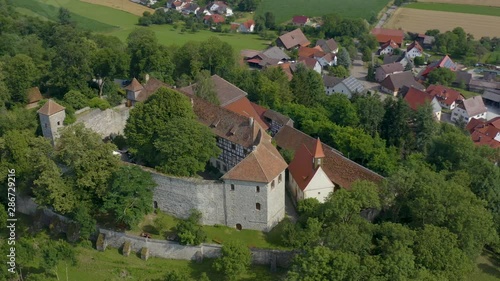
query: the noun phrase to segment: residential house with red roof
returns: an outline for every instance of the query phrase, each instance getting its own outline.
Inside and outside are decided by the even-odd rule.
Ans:
[[[296,26],[304,26],[309,24],[310,23],[310,19],[306,16],[294,16],[292,19],[292,24]]]
[[[453,71],[458,71],[457,66],[453,61],[447,54],[446,56],[445,56],[441,59],[428,65],[419,75],[421,77],[425,79],[430,72],[436,69],[441,68],[447,68]]]
[[[281,47],[287,49],[285,50],[290,50],[301,47],[305,47],[309,45],[310,45],[310,41],[305,36],[300,28],[298,28],[294,30],[286,33],[278,37],[277,41],[276,42],[278,47]]]
[[[295,202],[310,198],[314,198],[323,204],[330,193],[334,192],[335,186],[322,168],[322,164],[325,157],[321,141],[317,138],[314,143],[311,150],[304,144],[296,151],[293,159],[288,167],[289,174],[288,183],[289,190]]]
[[[496,149],[500,147],[500,117],[496,117],[496,118],[486,121],[482,119],[473,119],[467,124],[466,129],[471,134],[471,138],[475,145],[486,145]]]
[[[374,28],[371,32],[376,38],[380,45],[386,44],[388,42],[392,40],[393,41],[400,47],[401,47],[404,40],[404,33],[402,30],[392,29],[378,28]]]
[[[452,110],[451,120],[454,122],[462,122],[469,123],[473,118],[478,119],[486,119],[487,109],[484,104],[483,100],[481,96],[475,96],[468,99],[462,100],[457,102],[457,106]]]
[[[438,101],[442,108],[453,110],[456,106],[458,102],[464,100],[464,98],[461,93],[453,89],[445,87],[441,85],[430,85],[426,90],[426,92],[430,94],[431,96],[436,97]]]
[[[405,95],[403,99],[407,102],[409,106],[413,111],[417,111],[419,108],[428,103],[432,106],[433,116],[438,122],[441,118],[441,107],[437,99],[424,91],[411,87]]]
[[[406,50],[406,53],[407,57],[413,60],[415,57],[419,57],[422,56],[424,51],[421,45],[416,41],[415,41],[409,45]]]
[[[380,49],[378,51],[378,55],[392,55],[394,52],[394,50],[399,49],[399,45],[394,41],[392,40],[390,40],[381,45]]]

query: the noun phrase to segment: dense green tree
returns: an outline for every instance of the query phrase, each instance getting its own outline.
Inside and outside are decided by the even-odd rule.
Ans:
[[[210,72],[206,70],[201,70],[195,77],[195,84],[193,88],[195,95],[216,105],[220,105],[220,101],[218,99],[215,87],[215,84],[211,78]]]
[[[357,113],[356,108],[349,100],[346,95],[339,93],[334,93],[326,98],[324,105],[326,109],[330,112],[330,120],[339,125],[344,126],[358,126],[359,120]]]
[[[189,176],[203,170],[210,157],[215,157],[220,153],[216,145],[215,137],[207,127],[197,122],[190,103],[187,97],[170,89],[161,89],[144,103],[137,104],[133,110],[124,131],[128,141],[130,151],[138,156],[149,165],[165,173],[182,176]]]
[[[23,103],[27,102],[27,89],[34,85],[35,81],[37,81],[39,77],[39,72],[32,59],[28,55],[19,54],[7,60],[3,67],[5,78],[5,83],[8,88],[10,92],[10,97],[13,102]]]
[[[153,199],[153,189],[155,185],[150,173],[144,171],[137,167],[132,167],[124,166],[119,168],[114,174],[111,181],[109,192],[104,199],[104,203],[103,207],[111,213],[112,213],[117,222],[126,224],[129,228],[135,225],[143,218],[143,216],[153,211],[152,205],[151,203]]]
[[[111,153],[117,148],[114,144],[103,142],[101,136],[80,124],[75,125],[64,128],[59,139],[56,143],[56,152],[59,159],[68,169],[65,174],[74,186],[80,201],[88,203],[99,204],[107,193],[109,180],[118,167],[119,159]]]
[[[207,239],[207,235],[203,230],[200,225],[202,217],[202,213],[197,210],[191,210],[191,214],[187,219],[181,220],[180,219],[175,228],[175,229],[179,238],[179,242],[184,245],[198,245],[202,243]]]
[[[324,98],[325,94],[322,79],[320,75],[316,72],[307,68],[303,65],[299,64],[295,73],[290,83],[295,102],[301,104],[308,106],[319,104]]]
[[[233,242],[229,242],[224,244],[221,251],[221,257],[216,259],[213,265],[214,269],[219,272],[222,272],[227,280],[238,280],[241,275],[246,273],[250,265],[251,261],[251,252],[247,247],[242,244],[237,243]]]
[[[456,78],[456,73],[451,70],[447,68],[441,67],[443,68],[439,68],[435,69],[428,74],[427,78],[429,83],[432,84],[439,84],[445,86],[449,86],[454,82]]]

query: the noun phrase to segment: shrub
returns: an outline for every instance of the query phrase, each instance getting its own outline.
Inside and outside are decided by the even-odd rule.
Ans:
[[[107,109],[111,107],[108,101],[97,97],[93,98],[89,101],[89,106],[93,108],[98,108],[102,110],[103,110]]]

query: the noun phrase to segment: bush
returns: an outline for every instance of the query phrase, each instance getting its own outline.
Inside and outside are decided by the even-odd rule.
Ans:
[[[102,110],[104,110],[110,108],[111,108],[111,106],[108,101],[97,97],[93,98],[89,101],[89,106],[93,108],[98,108]]]

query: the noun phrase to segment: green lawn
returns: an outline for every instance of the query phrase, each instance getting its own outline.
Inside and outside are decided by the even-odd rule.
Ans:
[[[110,248],[103,252],[98,252],[97,250],[77,247],[78,255],[78,264],[75,266],[68,266],[68,280],[81,281],[91,281],[104,280],[108,281],[121,280],[160,280],[168,272],[172,270],[187,272],[193,280],[197,280],[203,272],[207,273],[211,280],[223,280],[223,277],[212,269],[213,260],[207,259],[200,263],[181,260],[172,260],[156,258],[151,258],[147,261],[141,260],[138,256],[134,255],[127,257],[122,256],[117,249]],[[267,266],[252,266],[250,271],[239,280],[257,280],[270,281],[279,280],[284,274],[284,270],[274,274],[269,270]],[[59,280],[66,280],[66,265],[62,262],[58,267]]]
[[[220,225],[214,226],[203,226],[203,230],[207,233],[208,239],[207,243],[222,243],[233,241],[238,241],[243,243],[249,247],[275,249],[287,249],[281,244],[282,222],[269,233],[253,230],[243,230],[239,231],[234,228]],[[162,213],[157,215],[151,214],[146,216],[144,220],[136,227],[132,229],[129,233],[134,235],[138,235],[143,231],[147,232],[152,234],[152,238],[157,239],[165,239],[165,237],[174,233],[174,229],[177,223],[177,219],[172,216]],[[156,217],[160,217],[162,226],[159,230],[155,222]]]
[[[317,17],[327,14],[336,13],[348,18],[363,18],[368,19],[373,13],[377,14],[388,4],[389,0],[351,0],[347,1],[339,0],[266,0],[261,1],[256,11],[256,14],[262,15],[266,12],[270,12],[274,13],[277,23],[282,23],[291,20],[294,15],[305,15],[311,17]]]
[[[405,8],[409,8],[427,10],[441,11],[450,12],[462,13],[483,15],[496,16],[500,16],[500,7],[476,6],[472,5],[456,4],[430,3],[425,3],[419,2],[421,3],[411,3],[405,6]]]
[[[500,256],[496,255],[486,249],[481,256],[476,260],[477,270],[467,279],[470,281],[500,281]]]
[[[181,33],[180,28],[176,30],[170,25],[156,25],[148,27],[138,27],[137,22],[139,17],[129,13],[111,8],[92,4],[75,0],[17,0],[12,3],[17,7],[21,7],[20,12],[27,14],[34,15],[56,21],[59,7],[67,8],[72,13],[72,17],[79,27],[102,33],[115,36],[125,41],[129,33],[136,28],[149,28],[154,30],[161,44],[169,45],[173,44],[180,45],[192,41],[202,41],[207,39],[212,36],[219,37],[222,41],[229,42],[237,52],[243,49],[264,49],[268,46],[268,42],[260,39],[258,35],[252,34],[226,34],[216,33],[206,30],[202,30],[195,33],[187,32]]]

